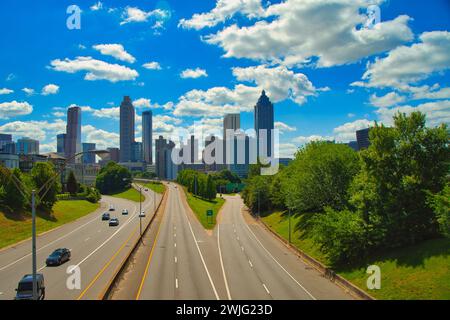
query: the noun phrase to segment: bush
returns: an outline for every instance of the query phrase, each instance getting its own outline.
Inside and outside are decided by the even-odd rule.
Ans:
[[[88,192],[86,196],[86,200],[92,203],[96,203],[101,200],[101,195],[99,191],[95,188],[87,188]]]
[[[131,186],[132,177],[130,171],[126,168],[117,164],[117,163],[110,161],[105,167],[101,169],[96,179],[95,185],[98,190],[103,194],[110,194],[120,192],[130,188]]]

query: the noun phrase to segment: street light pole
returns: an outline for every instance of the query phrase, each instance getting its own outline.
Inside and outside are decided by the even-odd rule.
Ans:
[[[38,299],[37,288],[37,275],[36,242],[36,216],[35,195],[35,190],[32,190],[32,271],[33,277],[32,290],[33,300],[37,300]]]
[[[289,244],[291,244],[291,210],[289,207]]]

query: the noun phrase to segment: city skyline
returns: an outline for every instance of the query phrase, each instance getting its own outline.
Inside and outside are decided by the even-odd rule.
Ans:
[[[274,42],[286,53],[272,52],[256,45],[250,52],[241,41],[242,26],[257,30],[257,22],[266,21],[264,12],[273,12],[280,0],[269,5],[255,0],[254,15],[239,7],[231,14],[232,20],[219,14],[209,25],[206,18],[215,6],[214,2],[196,3],[194,7],[184,3],[150,2],[137,1],[132,4],[142,13],[158,9],[170,13],[163,18],[153,17],[141,22],[128,14],[128,10],[103,0],[101,8],[94,7],[94,1],[81,4],[82,14],[82,30],[68,30],[65,24],[67,3],[43,1],[23,14],[24,27],[19,28],[13,17],[6,14],[22,3],[3,4],[1,24],[20,31],[6,36],[4,49],[0,54],[0,61],[12,61],[3,65],[0,77],[0,132],[13,134],[15,140],[23,136],[30,136],[41,141],[41,153],[56,151],[56,135],[65,132],[65,111],[72,105],[80,106],[83,112],[83,141],[95,143],[100,148],[119,147],[119,105],[123,94],[134,98],[136,110],[136,141],[142,142],[141,113],[146,110],[152,110],[154,126],[153,141],[161,134],[165,136],[178,127],[189,128],[196,121],[201,121],[205,127],[221,128],[223,114],[241,112],[241,125],[243,129],[253,128],[253,106],[261,90],[265,89],[277,107],[275,111],[275,127],[281,130],[280,147],[281,156],[292,156],[296,148],[313,139],[345,141],[355,140],[354,131],[368,127],[376,121],[390,125],[393,112],[419,110],[427,113],[430,126],[449,121],[449,60],[447,55],[450,39],[448,2],[432,1],[426,8],[412,2],[406,6],[397,1],[380,1],[382,20],[374,29],[361,30],[357,22],[363,19],[364,7],[360,2],[342,1],[342,20],[336,19],[334,27],[321,20],[321,28],[344,31],[327,39],[315,39],[300,31],[313,28],[315,22],[306,15],[312,8],[299,8],[295,1],[288,1],[269,23],[276,27],[286,19],[288,10],[301,22],[292,26],[298,30],[298,40],[291,39],[283,46]],[[407,55],[414,61],[403,70],[393,67],[400,64],[400,53]],[[22,42],[35,47],[37,55],[29,62]],[[319,15],[327,12],[323,1],[318,1],[315,9]],[[376,34],[362,46],[364,32]],[[261,35],[272,40],[269,30],[262,29]],[[234,43],[221,29],[236,35]],[[448,59],[425,59],[423,52],[433,57],[443,57]],[[318,45],[319,41],[325,41],[326,52]],[[34,26],[36,16],[45,23]],[[288,35],[289,31],[280,27],[279,34]],[[38,41],[27,42],[35,34]],[[57,38],[58,46],[48,45]],[[253,43],[260,43],[254,34]],[[345,51],[343,47],[359,49]]]

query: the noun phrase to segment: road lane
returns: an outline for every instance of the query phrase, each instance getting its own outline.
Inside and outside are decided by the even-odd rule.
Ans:
[[[222,210],[219,221],[220,235],[221,239],[220,243],[226,274],[231,295],[233,299],[290,299],[294,300],[301,299],[350,299],[352,298],[339,287],[326,279],[302,260],[279,240],[249,217],[244,218],[243,211],[244,205],[240,196],[226,196],[226,202]]]
[[[110,197],[102,197],[102,207],[95,212],[84,217],[78,221],[73,222],[38,237],[37,241],[38,249],[37,259],[40,272],[44,274],[46,285],[46,299],[76,299],[80,294],[117,251],[126,241],[139,224],[138,216],[139,204],[127,200]],[[3,293],[0,299],[12,299],[18,282],[23,275],[31,272],[30,241],[26,241],[0,252],[0,289]],[[66,247],[72,250],[72,260],[59,267],[45,267],[45,259],[53,250],[60,247]],[[82,285],[80,290],[67,290],[66,281],[68,277],[67,268],[72,265],[79,265],[81,272],[81,281]],[[110,203],[114,205],[116,210],[110,214],[119,218],[121,224],[117,227],[109,227],[107,221],[101,221],[101,213],[108,210]],[[93,299],[97,298],[108,280],[107,276],[87,297]],[[153,209],[151,192],[149,191],[143,206],[147,211]],[[121,216],[122,209],[129,209],[129,216]],[[144,219],[149,220],[149,215]]]
[[[168,198],[164,216],[161,225],[160,233],[155,245],[154,252],[143,285],[139,298],[143,300],[150,299],[192,299],[196,300],[203,299],[216,299],[215,286],[208,276],[209,270],[205,269],[204,259],[196,241],[202,241],[203,237],[198,238],[188,218],[188,214],[180,196],[178,188],[173,184],[168,184]]]

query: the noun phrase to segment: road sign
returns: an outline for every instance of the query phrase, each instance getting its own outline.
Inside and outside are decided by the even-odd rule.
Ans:
[[[207,210],[206,214],[208,215],[206,216],[213,216],[213,210],[209,210],[211,209]]]

